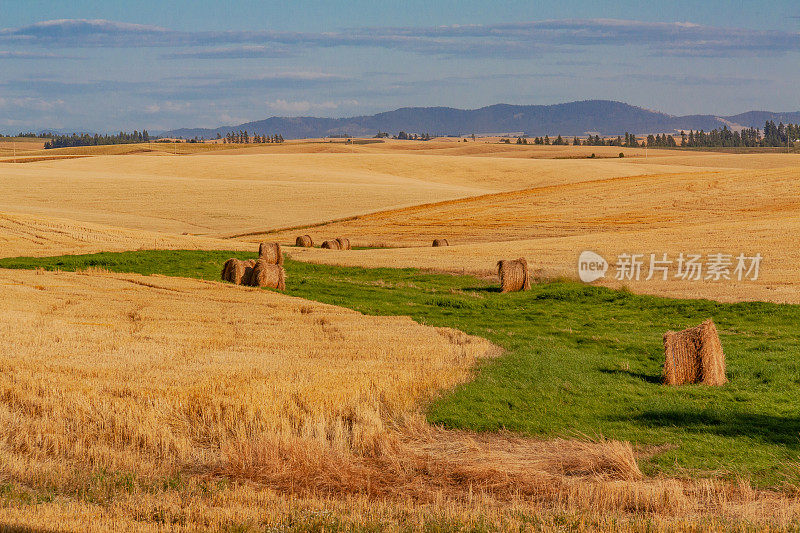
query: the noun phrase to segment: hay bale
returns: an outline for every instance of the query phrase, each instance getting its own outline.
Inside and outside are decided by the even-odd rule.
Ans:
[[[312,238],[308,235],[301,235],[303,236],[298,236],[296,239],[296,246],[301,247],[313,247],[313,242]]]
[[[699,383],[711,386],[718,386],[727,383],[725,357],[713,319],[709,319],[698,326],[677,332],[669,331],[664,334],[663,339],[665,354],[665,362],[662,375],[664,384],[671,385],[680,385],[694,383]]]
[[[527,261],[523,257],[515,260],[502,260],[498,261],[497,265],[501,286],[501,292],[505,293],[515,291],[530,290],[530,279]]]
[[[339,240],[327,240],[322,243],[321,248],[327,249],[340,250],[341,248],[341,244]]]
[[[447,239],[440,239],[438,238],[433,240],[432,246],[435,247],[449,246]]]
[[[234,258],[230,258],[225,263],[222,270],[221,277],[223,281],[227,281],[241,286],[245,271],[245,264],[241,260]]]
[[[259,287],[267,287],[285,291],[285,273],[282,266],[270,263],[262,258],[255,262],[250,280],[250,286]]]
[[[241,261],[244,268],[244,272],[241,279],[241,284],[243,285],[250,286],[251,284],[253,270],[257,260],[251,259],[249,260]]]
[[[270,243],[262,242],[259,247],[259,258],[264,260],[272,264],[283,265],[283,257],[280,244],[276,242]]]
[[[340,237],[335,239],[340,245],[340,249],[343,250],[349,250],[351,249],[351,245],[349,239]]]

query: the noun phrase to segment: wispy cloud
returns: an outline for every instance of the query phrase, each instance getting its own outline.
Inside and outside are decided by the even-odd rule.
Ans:
[[[296,55],[297,51],[285,46],[272,45],[249,45],[206,48],[195,50],[182,51],[160,55],[165,59],[210,59],[214,60],[225,59],[275,58],[282,57],[290,57]]]
[[[293,101],[282,99],[276,99],[266,103],[268,108],[276,112],[283,113],[305,113],[311,111],[329,111],[344,107],[357,106],[359,102],[356,100],[334,101],[315,102],[305,101]]]
[[[0,98],[0,108],[13,107],[18,110],[41,111],[51,111],[57,109],[65,104],[64,100],[58,99],[45,99],[32,97]]]
[[[20,59],[24,60],[47,59],[77,59],[74,57],[61,55],[52,53],[42,52],[16,51],[6,51],[0,50],[0,59]]]
[[[25,27],[0,29],[0,43],[13,43],[34,46],[86,47],[207,47],[199,50],[175,51],[165,57],[206,59],[284,56],[308,47],[375,47],[433,55],[480,57],[484,56],[533,57],[545,51],[569,50],[575,47],[642,45],[654,54],[690,56],[714,55],[777,54],[800,50],[800,33],[775,30],[757,30],[717,27],[684,22],[650,22],[608,19],[567,19],[509,23],[397,28],[390,27],[349,29],[337,32],[319,33],[259,31],[214,31],[184,32],[161,27],[102,20],[64,19],[41,22]]]

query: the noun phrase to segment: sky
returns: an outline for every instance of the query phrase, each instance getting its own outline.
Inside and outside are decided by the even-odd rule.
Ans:
[[[750,110],[800,111],[800,4],[794,0],[755,1],[585,2],[569,0],[489,2],[485,1],[289,1],[285,2],[180,0],[164,2],[0,0],[0,132],[52,129],[105,132],[138,129],[156,131],[176,128],[233,125],[274,116],[313,116],[336,117],[370,114],[410,106],[446,106],[471,109],[497,103],[550,104],[589,99],[611,99],[676,115],[695,114],[731,115]]]

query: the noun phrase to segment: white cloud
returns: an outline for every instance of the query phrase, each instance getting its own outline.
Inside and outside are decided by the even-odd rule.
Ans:
[[[0,107],[8,109],[13,109],[14,108],[33,111],[51,111],[64,106],[65,102],[61,99],[48,99],[29,97],[15,97],[13,98],[0,98]]]
[[[186,102],[165,101],[158,103],[153,103],[145,106],[144,111],[149,114],[166,113],[178,113],[188,111],[192,103]]]

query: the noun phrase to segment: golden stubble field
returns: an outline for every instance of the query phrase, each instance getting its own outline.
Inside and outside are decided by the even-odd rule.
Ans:
[[[684,298],[702,297],[724,301],[758,300],[800,303],[798,264],[800,254],[792,243],[800,225],[799,181],[800,156],[793,155],[798,166],[781,168],[708,170],[601,179],[540,187],[378,213],[301,230],[320,240],[343,234],[357,245],[389,248],[343,252],[314,249],[292,249],[291,256],[301,260],[356,266],[412,267],[491,276],[497,259],[525,256],[538,275],[546,278],[561,277],[577,279],[577,259],[582,250],[596,251],[613,264],[621,253],[640,254],[648,267],[651,254],[676,260],[679,254],[763,255],[758,280],[681,281],[671,272],[667,280],[644,278],[615,280],[614,264],[602,283],[615,287],[626,286],[635,291]],[[271,233],[269,237],[291,244],[297,231]],[[433,238],[448,238],[450,248],[429,248]],[[764,166],[760,154],[752,163],[757,168]],[[268,237],[259,235],[246,238],[256,240]],[[744,167],[749,161],[738,155]]]
[[[30,156],[30,163],[0,162],[0,212],[26,213],[127,228],[218,237],[322,222],[389,209],[505,191],[624,176],[686,171],[684,164],[673,165],[667,160],[652,165],[640,156],[621,159],[610,156],[593,160],[539,150],[493,152],[494,145],[475,144],[452,154],[451,142],[441,148],[423,143],[376,145],[327,145],[323,143],[306,143],[170,155],[162,152],[137,152],[135,146],[93,147],[49,155]],[[328,153],[329,146],[335,146],[340,153]]]
[[[450,330],[429,328],[401,318],[378,318],[259,290],[194,280],[91,272],[71,273],[0,271],[0,453],[1,522],[30,528],[46,523],[57,529],[188,530],[294,523],[334,516],[351,523],[377,523],[393,529],[459,522],[503,528],[525,528],[521,513],[536,513],[543,529],[563,529],[566,515],[580,528],[627,529],[718,526],[741,520],[781,526],[798,517],[797,500],[786,494],[753,490],[747,483],[642,478],[635,459],[649,452],[619,442],[579,440],[534,441],[506,434],[480,435],[429,428],[419,414],[427,400],[471,376],[476,361],[496,353],[487,342]],[[800,155],[725,154],[587,147],[527,147],[453,142],[376,144],[302,143],[258,147],[180,146],[179,155],[168,154],[169,147],[122,146],[41,152],[30,148],[27,163],[0,162],[0,257],[146,249],[253,249],[253,242],[276,239],[289,244],[302,232],[320,239],[346,235],[357,245],[391,245],[384,249],[337,251],[290,248],[289,255],[302,260],[361,266],[405,266],[491,276],[496,259],[526,256],[539,277],[574,277],[578,252],[590,248],[612,259],[617,253],[762,253],[764,260],[758,282],[623,282],[633,290],[680,297],[706,297],[729,301],[757,299],[800,303],[794,238],[800,228],[797,179],[800,175]],[[432,237],[448,237],[453,247],[432,249]],[[274,233],[263,232],[297,225],[313,227]]]
[[[313,522],[321,516],[337,516],[346,523],[380,522],[388,530],[453,520],[491,527],[524,527],[517,513],[538,513],[544,526],[556,528],[564,516],[574,516],[585,528],[644,527],[636,513],[648,513],[648,527],[669,528],[686,521],[752,520],[781,525],[797,516],[797,502],[781,493],[754,490],[746,483],[641,478],[634,450],[626,443],[610,441],[521,439],[508,434],[482,435],[429,428],[419,416],[419,406],[441,390],[468,379],[477,360],[496,354],[489,342],[453,330],[425,327],[405,318],[368,317],[355,312],[255,289],[177,278],[86,272],[4,271],[0,273],[0,334],[5,346],[0,358],[0,470],[5,504],[0,507],[0,522],[13,526],[76,530],[198,530]]]

